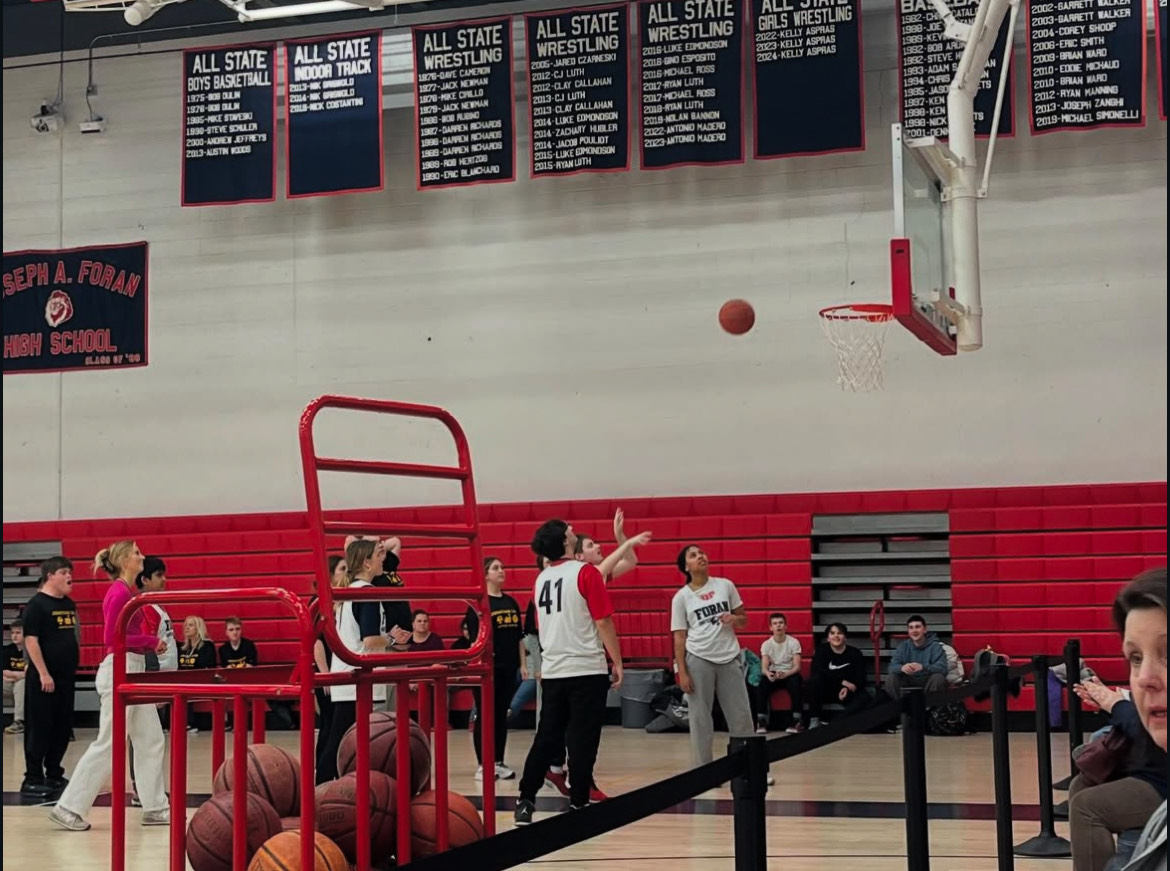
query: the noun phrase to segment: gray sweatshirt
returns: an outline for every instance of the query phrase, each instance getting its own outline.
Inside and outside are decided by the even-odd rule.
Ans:
[[[1167,871],[1167,805],[1164,801],[1150,818],[1135,849],[1130,861],[1125,867],[1124,871]]]

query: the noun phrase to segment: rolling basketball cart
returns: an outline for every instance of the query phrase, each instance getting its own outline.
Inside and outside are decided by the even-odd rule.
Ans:
[[[452,415],[434,406],[329,395],[311,401],[300,419],[299,439],[316,573],[317,602],[311,607],[292,591],[275,587],[143,593],[131,599],[118,618],[113,655],[113,734],[126,734],[127,705],[172,702],[171,734],[169,871],[186,869],[187,702],[211,699],[214,715],[212,761],[213,773],[224,760],[224,713],[230,700],[237,726],[233,736],[233,871],[246,871],[246,766],[249,702],[253,712],[253,741],[264,742],[264,709],[268,699],[296,699],[300,708],[300,820],[302,868],[314,868],[315,792],[314,691],[319,687],[356,684],[357,869],[370,869],[370,724],[374,684],[396,684],[396,717],[399,724],[411,721],[410,684],[419,684],[419,716],[424,729],[433,721],[433,774],[438,850],[449,845],[447,745],[447,687],[450,680],[481,684],[482,744],[491,755],[494,740],[490,618],[490,606],[481,572],[482,551],[470,453],[465,433]],[[348,601],[383,601],[408,598],[406,589],[375,587],[332,589],[327,570],[327,535],[391,534],[458,541],[468,546],[471,564],[467,583],[424,588],[427,599],[470,601],[481,613],[479,633],[467,650],[353,653],[340,641],[334,620],[320,618],[333,613],[333,604]],[[206,604],[225,601],[278,603],[295,619],[296,664],[178,674],[171,672],[127,673],[125,633],[131,616],[146,605]],[[326,409],[436,421],[445,427],[455,443],[457,459],[453,466],[318,456],[313,423]],[[457,481],[463,494],[456,523],[389,522],[346,512],[346,519],[328,519],[321,503],[320,471]],[[114,741],[111,828],[111,871],[124,871],[126,855],[126,741]],[[396,741],[397,863],[410,862],[410,741]],[[355,671],[320,675],[314,670],[313,647],[320,632],[335,655]],[[485,834],[494,835],[495,783],[489,776],[482,781]]]

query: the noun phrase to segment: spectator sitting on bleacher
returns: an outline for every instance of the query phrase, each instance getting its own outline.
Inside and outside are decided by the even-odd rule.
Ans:
[[[772,635],[760,645],[762,677],[757,688],[758,698],[757,733],[766,733],[769,725],[770,697],[775,690],[782,689],[787,691],[791,700],[792,723],[787,730],[790,734],[803,731],[802,713],[803,703],[803,679],[801,674],[802,650],[799,640],[786,634],[786,616],[778,611],[769,615],[769,623]]]
[[[9,734],[21,734],[24,730],[24,714],[26,663],[23,638],[23,622],[19,619],[14,619],[10,625],[10,643],[4,646],[3,691],[5,703],[11,698],[14,712],[13,722],[4,731]]]
[[[906,622],[909,637],[897,647],[892,657],[885,683],[885,690],[891,697],[898,698],[904,689],[913,687],[922,688],[929,692],[941,692],[947,688],[947,663],[944,651],[935,633],[928,631],[925,619],[920,615],[914,614]]]
[[[825,640],[815,650],[811,668],[810,685],[806,694],[809,704],[810,720],[809,727],[815,729],[821,725],[821,716],[825,703],[843,705],[843,715],[853,714],[868,706],[870,699],[866,691],[867,671],[863,655],[859,649],[846,643],[848,629],[843,623],[835,622],[829,625]]]
[[[225,621],[225,632],[228,640],[219,647],[219,664],[221,668],[238,668],[253,667],[258,665],[258,655],[255,643],[243,636],[242,621],[237,617],[228,617]]]
[[[444,644],[441,638],[430,630],[430,617],[428,612],[422,609],[418,609],[413,612],[412,619],[413,630],[408,646],[410,651],[427,650],[444,650]]]
[[[215,644],[209,639],[208,629],[203,618],[195,615],[189,615],[183,622],[183,643],[178,650],[178,662],[179,670],[198,669],[214,669],[217,664]],[[195,734],[200,730],[195,720],[193,703],[187,702],[187,732]]]

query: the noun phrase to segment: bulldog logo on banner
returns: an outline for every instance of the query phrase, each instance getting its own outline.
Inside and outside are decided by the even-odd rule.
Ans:
[[[147,242],[60,250],[35,250],[4,253],[2,276],[3,296],[4,374],[136,367],[147,365]]]

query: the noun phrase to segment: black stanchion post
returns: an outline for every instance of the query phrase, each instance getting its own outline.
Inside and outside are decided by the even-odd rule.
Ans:
[[[906,815],[907,871],[929,871],[930,861],[926,759],[925,754],[926,711],[925,694],[918,689],[910,689],[903,695],[902,736],[904,779],[904,799]]]
[[[1011,788],[1007,698],[1009,681],[1007,664],[1000,662],[995,666],[992,690],[992,717],[993,767],[996,813],[996,831],[998,867],[999,871],[1014,871],[1012,820],[1013,809]]]
[[[765,735],[733,736],[730,743],[731,753],[741,751],[745,761],[744,770],[732,780],[734,828],[735,871],[766,871],[767,865],[766,832],[766,811],[765,800],[767,788],[768,765],[766,741]]]
[[[1032,659],[1034,673],[1036,726],[1041,829],[1038,835],[1015,847],[1015,855],[1036,858],[1066,858],[1071,856],[1071,846],[1069,841],[1059,836],[1055,832],[1052,777],[1051,743],[1047,686],[1048,670],[1046,657],[1037,656]]]
[[[1068,703],[1068,729],[1071,773],[1068,779],[1070,784],[1072,779],[1079,771],[1075,760],[1072,756],[1072,751],[1082,743],[1084,738],[1081,701],[1071,687],[1080,680],[1081,652],[1079,639],[1070,639],[1065,646],[1066,692]],[[1053,809],[1057,819],[1068,819],[1068,801],[1064,800]]]

